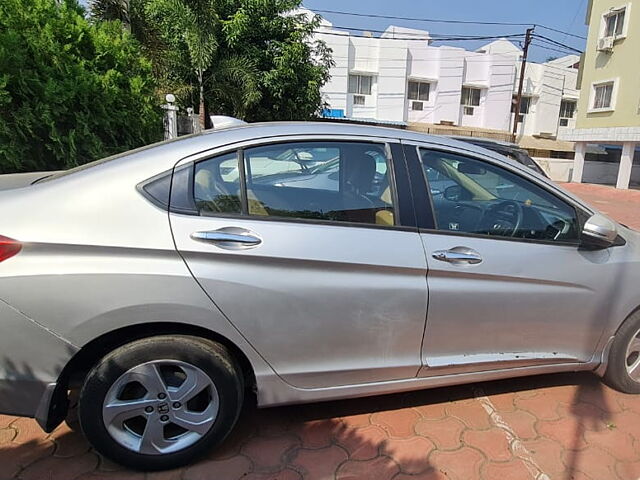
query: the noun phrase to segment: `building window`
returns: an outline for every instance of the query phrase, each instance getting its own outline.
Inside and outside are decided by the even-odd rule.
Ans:
[[[593,109],[607,109],[611,108],[612,103],[613,89],[614,85],[613,82],[609,82],[600,84],[594,86],[594,90]]]
[[[566,119],[573,118],[575,114],[576,106],[576,101],[570,100],[562,100],[560,106],[560,117]]]
[[[430,87],[430,83],[426,82],[413,81],[409,81],[408,86],[408,100],[425,101],[429,101]]]
[[[624,24],[626,12],[626,6],[621,8],[612,10],[612,11],[604,15],[605,23],[605,37],[615,37],[622,36],[624,32]]]
[[[348,86],[348,92],[352,94],[365,95],[371,95],[372,79],[373,77],[369,75],[349,75]]]
[[[461,101],[461,105],[470,107],[479,106],[480,104],[480,97],[481,89],[478,88],[464,87],[462,89]]]
[[[520,106],[520,112],[519,110],[520,115],[524,115],[529,113],[531,105],[531,97],[527,96],[523,96],[521,97]],[[515,113],[515,107],[517,102],[517,98],[515,95],[512,100],[512,113]]]

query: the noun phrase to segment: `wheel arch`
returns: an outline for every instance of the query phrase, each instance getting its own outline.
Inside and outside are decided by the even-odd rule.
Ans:
[[[108,331],[86,343],[71,358],[62,370],[48,401],[47,412],[39,422],[45,431],[51,432],[66,418],[68,409],[68,390],[79,389],[90,370],[108,353],[117,348],[133,341],[158,335],[188,335],[213,341],[221,344],[227,348],[240,367],[244,380],[244,385],[255,392],[256,384],[255,370],[248,357],[235,343],[225,336],[214,331],[200,326],[176,322],[152,322],[129,325]]]
[[[201,326],[176,322],[151,322],[124,326],[104,333],[85,344],[69,361],[61,373],[58,381],[65,381],[70,388],[77,387],[82,381],[91,368],[102,358],[111,351],[123,345],[139,339],[160,335],[188,335],[213,341],[221,344],[227,348],[238,363],[245,379],[245,384],[252,387],[255,385],[255,375],[253,366],[244,352],[235,343],[225,336],[219,333]]]

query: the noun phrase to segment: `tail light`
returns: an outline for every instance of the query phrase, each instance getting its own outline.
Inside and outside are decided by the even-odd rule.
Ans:
[[[16,255],[20,251],[22,247],[21,243],[17,241],[7,237],[0,235],[0,262],[5,260]]]

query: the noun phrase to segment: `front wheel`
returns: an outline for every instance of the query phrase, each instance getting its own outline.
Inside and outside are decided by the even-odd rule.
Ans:
[[[607,369],[603,380],[612,387],[622,392],[627,393],[636,394],[640,393],[640,310],[633,314],[625,321],[616,334],[609,355]]]
[[[233,359],[225,347],[219,344],[195,337],[181,336],[157,336],[134,341],[115,350],[103,358],[89,373],[80,392],[79,405],[80,425],[86,437],[99,452],[116,462],[137,470],[158,470],[174,468],[189,463],[223,440],[232,429],[238,417],[243,399],[242,377]]]

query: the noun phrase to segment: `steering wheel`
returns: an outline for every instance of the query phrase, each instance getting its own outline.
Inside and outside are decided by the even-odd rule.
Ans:
[[[482,222],[482,230],[491,235],[514,237],[519,230],[524,218],[524,211],[522,205],[515,201],[509,200],[505,200],[488,208],[483,217]]]

